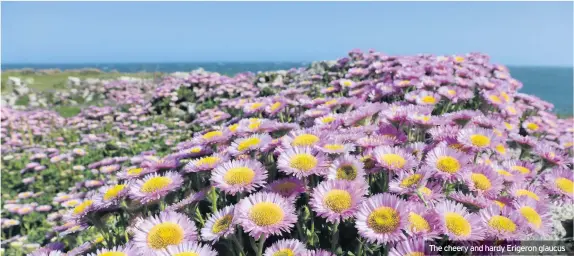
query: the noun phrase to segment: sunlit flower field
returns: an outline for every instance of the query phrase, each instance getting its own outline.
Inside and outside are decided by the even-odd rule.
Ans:
[[[229,255],[236,256],[324,256],[363,255],[426,256],[425,244],[467,243],[473,241],[512,241],[558,239],[564,228],[551,215],[553,208],[573,205],[573,119],[557,118],[550,103],[518,91],[523,84],[513,78],[506,67],[490,63],[488,56],[478,53],[448,56],[390,56],[378,52],[353,50],[344,58],[303,68],[284,71],[240,74],[230,77],[208,72],[192,72],[186,77],[166,76],[150,90],[122,80],[106,83],[105,99],[114,99],[113,105],[85,107],[79,115],[66,119],[47,109],[14,110],[2,106],[2,255],[195,256]]]

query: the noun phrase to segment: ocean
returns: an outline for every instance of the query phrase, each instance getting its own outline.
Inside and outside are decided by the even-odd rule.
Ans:
[[[13,69],[31,68],[38,69],[59,69],[63,70],[68,69],[97,68],[104,71],[116,70],[120,72],[137,72],[141,71],[154,72],[152,71],[163,72],[190,71],[201,67],[208,71],[216,72],[227,75],[233,75],[237,73],[251,71],[249,72],[280,70],[308,66],[309,62],[242,62],[226,63],[131,63],[87,64],[9,64],[0,66],[2,70]],[[573,91],[574,86],[573,81],[573,69],[566,67],[531,67],[509,66],[510,72],[512,77],[522,82],[524,85],[520,92],[535,95],[546,101],[553,103],[555,107],[554,111],[561,114],[572,115],[574,106]]]

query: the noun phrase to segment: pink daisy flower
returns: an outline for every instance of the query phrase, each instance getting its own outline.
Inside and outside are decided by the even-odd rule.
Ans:
[[[166,249],[170,246],[178,246],[190,242],[197,241],[198,237],[195,225],[186,215],[174,212],[162,212],[158,215],[139,220],[134,227],[134,238],[133,236],[134,247],[137,248],[140,254],[154,254],[161,253],[162,249]]]
[[[297,216],[295,212],[295,206],[293,201],[285,198],[275,193],[263,192],[259,192],[241,200],[235,207],[235,214],[237,223],[243,227],[244,231],[248,233],[251,237],[259,239],[261,235],[279,235],[283,232],[288,232],[294,225],[297,221]]]
[[[225,238],[230,235],[234,234],[235,230],[234,219],[234,207],[235,206],[231,205],[219,210],[208,218],[204,226],[201,230],[201,236],[204,241],[210,241],[214,244],[221,238]]]
[[[370,242],[378,244],[386,244],[395,242],[405,239],[402,229],[404,229],[408,222],[408,214],[405,208],[406,204],[404,201],[393,195],[389,194],[377,194],[369,198],[362,203],[357,214],[355,225],[360,235],[365,238]]]
[[[343,180],[332,180],[322,182],[313,190],[312,197],[310,201],[310,205],[317,215],[327,219],[328,222],[337,223],[349,218],[354,217],[360,204],[364,200],[364,196],[367,192],[366,187],[358,186],[352,182]]]
[[[142,203],[148,203],[153,201],[158,200],[170,193],[174,191],[182,185],[183,179],[181,175],[177,173],[173,172],[167,172],[162,175],[156,173],[150,174],[146,176],[142,179],[135,181],[130,187],[129,196],[134,199]]]
[[[189,255],[196,256],[194,255],[203,256],[217,256],[218,254],[216,250],[211,247],[207,245],[203,245],[197,242],[186,242],[178,245],[170,245],[156,254],[156,255],[161,256],[172,256]]]
[[[260,162],[253,160],[232,160],[221,165],[213,170],[212,173],[211,180],[215,186],[230,195],[234,195],[239,192],[245,192],[249,193],[263,186],[267,183],[267,171]]]
[[[254,134],[248,137],[236,139],[231,145],[228,150],[230,154],[235,156],[241,154],[246,154],[253,150],[257,150],[264,147],[272,141],[272,137],[267,134]]]
[[[324,172],[328,166],[328,165],[323,154],[315,151],[310,148],[302,148],[296,147],[287,149],[282,153],[281,153],[278,159],[277,166],[279,170],[287,174],[293,175],[298,178],[302,178],[307,177],[314,174],[324,174]]]
[[[465,173],[464,179],[466,183],[471,191],[475,191],[489,198],[493,198],[497,196],[501,191],[504,187],[503,184],[504,180],[495,172],[494,172],[490,166],[486,165],[476,165],[467,173]]]
[[[278,179],[267,185],[264,190],[269,192],[273,192],[278,194],[286,198],[291,200],[295,200],[299,195],[306,192],[306,187],[304,183],[300,179],[293,177],[284,178]]]
[[[446,146],[442,142],[442,144],[428,152],[425,162],[430,171],[434,172],[433,176],[444,180],[449,181],[456,180],[462,178],[463,174],[467,172],[471,158],[470,156],[462,152],[453,149]]]
[[[507,207],[502,209],[497,206],[492,206],[478,212],[486,228],[485,238],[488,239],[519,240],[525,235],[524,229],[525,225],[524,221],[519,212],[516,211]]]
[[[435,210],[439,217],[438,225],[442,233],[448,236],[452,240],[456,241],[461,240],[479,240],[484,238],[484,233],[485,231],[478,215],[469,213],[463,205],[461,204],[450,201],[444,201],[436,206]]]
[[[306,248],[305,244],[304,244],[298,240],[294,239],[283,239],[276,242],[266,249],[263,256],[289,255],[298,256],[307,256],[308,252]]]
[[[408,152],[402,148],[399,147],[381,146],[373,149],[373,154],[378,164],[382,167],[386,169],[394,172],[405,171],[409,170],[416,166],[417,166],[418,162],[413,155]]]

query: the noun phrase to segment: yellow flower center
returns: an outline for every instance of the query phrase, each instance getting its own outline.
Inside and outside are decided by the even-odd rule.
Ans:
[[[351,206],[352,199],[350,193],[344,190],[334,189],[333,189],[326,194],[323,200],[323,201],[328,208],[333,211],[337,213],[340,213],[350,208]]]
[[[406,256],[425,256],[424,252],[411,252],[405,255]]]
[[[512,165],[511,170],[516,171],[522,174],[529,174],[530,172],[531,171],[527,168],[522,166],[515,165],[517,166],[513,166]]]
[[[542,220],[540,216],[535,209],[529,206],[524,206],[520,208],[520,212],[525,219],[531,224],[533,224],[536,228],[540,228],[541,224],[542,224]]]
[[[248,126],[249,129],[253,131],[254,130],[258,129],[262,121],[259,119],[250,119],[250,124]]]
[[[560,177],[561,178],[557,178],[555,181],[556,186],[565,193],[572,194],[574,193],[574,185],[572,180],[566,178]]]
[[[261,141],[262,140],[257,137],[253,137],[245,139],[239,143],[237,147],[238,151],[244,151],[252,148],[258,145]]]
[[[318,161],[313,155],[304,153],[305,154],[298,154],[292,157],[290,161],[290,167],[307,172],[311,170],[317,166],[318,162]]]
[[[357,176],[357,172],[356,168],[352,165],[341,165],[337,170],[337,179],[342,180],[355,180]]]
[[[396,231],[400,224],[400,216],[398,212],[394,209],[390,207],[383,206],[376,209],[371,212],[367,219],[367,225],[376,233],[390,233]]]
[[[138,175],[144,170],[141,168],[133,168],[131,169],[130,169],[127,171],[128,175]]]
[[[201,256],[198,253],[194,252],[180,252],[182,253],[178,253],[173,256]]]
[[[537,195],[531,191],[524,189],[518,189],[516,192],[516,196],[525,196],[529,197],[538,201],[539,199],[538,195]]]
[[[403,80],[399,82],[399,85],[404,86],[409,84],[410,82],[410,80]]]
[[[508,94],[504,92],[501,92],[500,95],[506,102],[509,102],[510,100],[510,98]]]
[[[195,164],[195,166],[198,166],[207,165],[211,167],[215,166],[218,162],[219,162],[220,158],[215,156],[209,156],[199,159]]]
[[[436,103],[436,99],[432,96],[428,95],[421,97],[421,101],[426,104],[434,104]]]
[[[445,214],[445,220],[448,231],[456,235],[457,236],[467,236],[471,234],[472,228],[469,222],[461,215],[457,213],[450,212]]]
[[[503,144],[498,144],[495,148],[495,150],[501,154],[504,154],[502,155],[506,154],[506,149]]]
[[[442,156],[440,157],[439,157],[436,163],[436,166],[440,171],[448,173],[453,174],[457,172],[461,169],[461,165],[459,161],[455,158],[450,156]]]
[[[194,147],[189,150],[191,154],[192,153],[198,153],[200,152],[202,148],[200,147]]]
[[[127,256],[127,254],[122,252],[103,252],[105,253],[101,253],[96,256]]]
[[[228,229],[232,222],[233,216],[229,214],[227,215],[226,215],[216,221],[215,222],[212,228],[212,232],[216,234],[226,230]]]
[[[275,102],[275,103],[271,105],[270,109],[272,110],[270,111],[274,111],[278,109],[282,105],[281,102]]]
[[[269,202],[261,202],[254,205],[251,209],[249,215],[250,220],[254,222],[258,226],[262,226],[264,227],[277,224],[283,219],[284,215],[283,211],[277,204]]]
[[[526,128],[533,131],[537,131],[539,129],[539,125],[538,125],[534,123],[528,123],[526,126]]]
[[[335,121],[335,118],[331,116],[326,116],[328,117],[324,117],[321,119],[322,123],[327,124],[332,122]]]
[[[455,96],[456,95],[456,91],[451,89],[450,88],[447,92],[447,94],[451,96]]]
[[[205,133],[202,137],[204,139],[211,139],[215,137],[219,137],[224,135],[223,134],[221,131],[213,131]]]
[[[514,176],[511,173],[505,170],[501,169],[497,170],[497,173],[503,176],[505,176],[509,177]]]
[[[326,106],[329,106],[337,103],[337,100],[335,99],[328,101],[324,103]]]
[[[388,166],[394,168],[403,168],[406,164],[406,160],[401,156],[397,154],[384,154],[380,156],[380,159]]]
[[[470,140],[473,145],[480,148],[486,147],[490,145],[490,138],[481,134],[475,134],[470,136]]]
[[[324,145],[324,148],[328,150],[338,151],[344,149],[344,145],[338,144],[328,144]]]
[[[167,247],[167,246],[180,244],[184,238],[184,231],[182,227],[175,223],[171,222],[164,222],[156,225],[152,227],[147,235],[147,242],[148,246],[154,249],[162,249]]]
[[[420,215],[413,212],[411,212],[408,219],[410,224],[410,225],[409,229],[414,232],[419,232],[423,231],[427,232],[430,231],[430,226],[428,222]]]
[[[456,62],[463,62],[465,60],[464,57],[460,56],[456,56],[455,59]]]
[[[153,177],[146,181],[142,186],[140,190],[145,193],[152,193],[165,188],[171,184],[173,180],[167,177],[163,177],[159,176],[160,177]]]
[[[414,174],[402,180],[400,184],[400,187],[407,188],[412,186],[416,184],[421,180],[422,176],[421,174]]]
[[[291,249],[285,248],[283,249],[282,249],[274,253],[272,256],[295,256],[295,254]]]
[[[419,192],[428,196],[429,196],[433,193],[432,192],[429,188],[425,187],[422,187],[418,189]]]
[[[507,205],[506,204],[502,202],[497,200],[493,200],[495,204],[496,203],[501,209],[503,208]]]
[[[227,128],[231,131],[234,132],[238,129],[239,125],[240,124],[234,124],[232,125],[231,125]]]
[[[515,223],[510,219],[506,217],[498,215],[493,217],[488,221],[488,225],[493,228],[499,231],[511,232],[515,232],[517,227]]]
[[[509,123],[505,122],[504,123],[504,124],[506,128],[506,129],[510,130],[514,128],[514,126]]]
[[[251,168],[245,167],[235,167],[230,169],[229,169],[224,176],[224,180],[227,184],[234,185],[246,185],[250,183],[254,178],[255,177],[255,173]]]
[[[81,214],[86,211],[85,210],[93,204],[93,201],[91,200],[87,200],[83,202],[75,207],[72,214],[77,215]]]
[[[112,187],[106,191],[103,197],[104,200],[110,200],[116,198],[120,192],[122,192],[126,186],[125,184],[119,184]]]
[[[487,190],[491,188],[492,186],[491,182],[490,181],[487,176],[484,175],[479,173],[472,173],[471,176],[471,178],[474,184],[475,188],[479,189],[480,190]]]
[[[489,95],[490,100],[496,103],[500,103],[502,102],[500,98],[499,97],[495,95],[491,95],[490,97]]]
[[[256,110],[262,107],[264,104],[259,102],[255,102],[257,103],[253,103],[250,108],[252,110]]]
[[[348,87],[352,85],[352,81],[348,80],[344,80],[342,84],[344,85],[342,86]]]
[[[319,137],[316,136],[312,134],[302,134],[295,137],[292,143],[293,146],[311,146],[315,144],[320,141]]]
[[[516,109],[512,106],[508,106],[506,107],[507,111],[509,111],[512,115],[513,113],[513,115],[517,113]]]

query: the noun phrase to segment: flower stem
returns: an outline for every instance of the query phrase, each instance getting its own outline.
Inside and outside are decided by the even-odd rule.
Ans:
[[[338,227],[339,223],[337,222],[333,224],[332,231],[331,244],[331,248],[332,252],[335,252],[337,247],[338,241],[339,240]]]
[[[263,250],[264,245],[266,237],[264,236],[266,235],[261,235],[260,240],[259,238],[259,243],[258,247],[257,256],[262,256]]]

